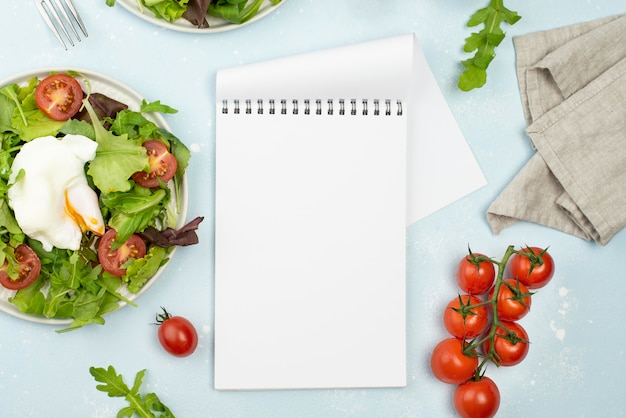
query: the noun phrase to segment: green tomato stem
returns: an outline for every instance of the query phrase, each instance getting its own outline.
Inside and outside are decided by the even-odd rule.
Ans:
[[[493,295],[488,299],[478,304],[472,305],[472,307],[487,305],[491,305],[492,317],[492,324],[488,333],[483,337],[477,340],[472,341],[465,349],[466,353],[475,353],[477,348],[481,347],[486,341],[490,342],[489,352],[484,354],[484,358],[479,365],[475,374],[475,378],[479,378],[483,374],[483,370],[488,360],[492,360],[498,366],[499,360],[494,347],[494,342],[497,329],[501,328],[509,332],[499,319],[497,307],[498,297],[501,287],[504,283],[504,273],[509,260],[512,255],[519,253],[515,250],[514,246],[510,245],[505,252],[501,260],[497,261],[489,258],[488,260],[495,264],[498,270],[493,289]]]

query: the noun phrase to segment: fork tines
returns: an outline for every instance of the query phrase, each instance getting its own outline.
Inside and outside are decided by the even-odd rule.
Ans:
[[[73,47],[74,43],[67,27],[73,32],[76,39],[80,42],[81,38],[76,28],[75,23],[79,27],[85,37],[89,36],[82,20],[71,0],[40,0],[34,0],[44,20],[52,31],[55,36],[62,46],[67,50],[67,46],[61,35],[61,31]]]

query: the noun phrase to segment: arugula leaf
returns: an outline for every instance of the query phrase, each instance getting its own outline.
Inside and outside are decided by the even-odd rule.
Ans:
[[[476,51],[473,57],[461,62],[465,69],[460,76],[458,86],[462,91],[469,91],[475,88],[480,88],[486,84],[487,78],[487,69],[489,65],[495,57],[495,50],[506,36],[501,27],[503,22],[512,25],[522,18],[517,12],[507,9],[503,4],[503,0],[490,0],[490,4],[486,7],[478,10],[471,16],[467,24],[468,27],[474,27],[483,24],[483,28],[478,32],[473,32],[469,37],[465,39],[464,51],[468,53]]]
[[[143,98],[140,108],[140,112],[144,113],[157,112],[165,114],[175,114],[179,111],[174,108],[167,105],[163,104],[159,100],[149,103]]]
[[[92,120],[95,134],[95,139],[98,144],[95,158],[89,164],[88,173],[93,179],[95,185],[105,194],[117,191],[128,191],[132,185],[128,179],[136,172],[148,169],[148,158],[144,147],[134,140],[129,140],[126,134],[118,136],[105,129],[99,121],[91,105],[88,100],[82,100]]]
[[[137,372],[134,380],[133,387],[129,388],[124,381],[122,375],[117,373],[113,366],[109,365],[107,369],[102,368],[90,367],[89,371],[96,381],[103,384],[96,385],[97,390],[107,393],[109,397],[119,397],[124,398],[129,402],[128,406],[121,409],[117,416],[120,417],[131,417],[136,414],[143,418],[154,418],[158,417],[169,418],[176,418],[167,406],[163,404],[155,393],[149,393],[142,397],[140,391],[146,371],[146,368]]]

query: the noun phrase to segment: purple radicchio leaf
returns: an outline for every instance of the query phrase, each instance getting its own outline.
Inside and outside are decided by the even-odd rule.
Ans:
[[[93,93],[89,95],[89,101],[99,119],[103,120],[108,117],[109,118],[114,119],[119,111],[128,109],[127,105],[100,93]],[[84,108],[72,118],[89,122],[91,122],[91,120],[86,109]],[[109,128],[105,124],[105,128]]]
[[[183,15],[183,17],[195,26],[201,29],[210,27],[206,19],[206,15],[208,8],[209,4],[212,0],[190,0],[187,5],[187,9]]]
[[[203,221],[204,217],[196,217],[185,225],[178,229],[169,228],[169,227],[162,231],[160,231],[153,227],[149,226],[142,232],[140,234],[144,240],[148,241],[159,247],[167,248],[173,246],[187,246],[197,244],[199,241],[198,237],[195,231],[198,229],[199,224]]]

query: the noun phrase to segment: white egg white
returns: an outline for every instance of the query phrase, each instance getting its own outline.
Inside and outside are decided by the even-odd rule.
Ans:
[[[84,170],[85,163],[95,157],[97,146],[96,142],[82,135],[67,135],[61,139],[50,136],[38,138],[26,143],[15,157],[9,182],[11,186],[8,192],[9,204],[14,211],[16,220],[26,235],[41,242],[45,250],[50,251],[53,247],[74,250],[79,250],[83,232],[89,230],[101,236],[104,232],[104,224],[96,193],[88,186]],[[24,174],[17,178],[22,169]]]

